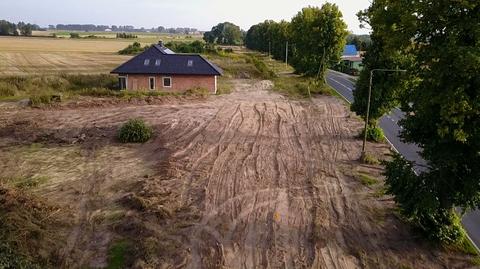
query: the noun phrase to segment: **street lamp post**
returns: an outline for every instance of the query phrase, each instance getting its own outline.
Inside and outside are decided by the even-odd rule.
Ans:
[[[370,113],[371,97],[373,78],[374,71],[375,72],[407,72],[407,70],[397,69],[372,69],[370,72],[369,88],[368,95],[367,109],[365,121],[364,136],[363,144],[362,149],[362,159],[365,158],[366,154],[367,131]]]

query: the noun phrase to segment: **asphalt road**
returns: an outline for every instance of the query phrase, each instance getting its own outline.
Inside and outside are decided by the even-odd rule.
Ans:
[[[400,132],[403,127],[399,126],[398,122],[404,117],[404,113],[398,109],[394,109],[391,113],[381,118],[379,122],[380,126],[384,131],[386,137],[395,150],[407,159],[416,163],[415,168],[416,172],[421,172],[425,167],[425,162],[419,153],[420,149],[417,145],[404,143],[400,140],[399,136]],[[354,101],[353,92],[355,89],[355,84],[351,77],[347,75],[333,71],[329,71],[326,77],[327,83],[332,87],[350,103]],[[470,237],[477,247],[477,250],[480,245],[480,211],[477,210],[469,213],[464,216],[462,222]]]

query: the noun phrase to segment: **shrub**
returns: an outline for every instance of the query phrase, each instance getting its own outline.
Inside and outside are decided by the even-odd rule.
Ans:
[[[80,38],[80,37],[79,33],[70,33],[70,38],[75,39]]]
[[[371,142],[378,142],[376,143],[384,142],[385,140],[385,138],[384,133],[382,129],[375,125],[369,125],[367,129],[367,140]],[[364,138],[365,133],[364,130],[363,130],[360,136],[362,137],[360,138]]]
[[[123,143],[143,143],[149,140],[152,136],[153,132],[152,128],[148,126],[142,119],[131,119],[123,125],[119,131],[118,136],[119,140]]]

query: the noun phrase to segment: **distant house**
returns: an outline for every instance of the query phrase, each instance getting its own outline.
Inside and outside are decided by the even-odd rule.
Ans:
[[[358,75],[358,74],[363,68],[363,55],[362,57],[359,51],[358,52],[355,45],[346,45],[344,48],[343,55],[342,53],[340,65],[341,72],[348,73],[354,75]]]
[[[110,73],[119,75],[119,85],[121,90],[147,90],[158,91],[181,92],[194,88],[199,87],[208,89],[212,93],[216,93],[217,89],[217,76],[221,76],[223,71],[218,67],[201,56],[196,54],[177,54],[163,46],[163,42],[159,42],[143,52],[116,68]]]

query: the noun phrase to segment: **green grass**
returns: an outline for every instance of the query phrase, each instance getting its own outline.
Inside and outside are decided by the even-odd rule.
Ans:
[[[49,178],[44,176],[34,176],[30,177],[20,177],[4,178],[0,178],[0,183],[5,184],[8,186],[26,190],[27,189],[35,188],[45,183],[49,180]]]
[[[113,244],[110,248],[108,252],[108,264],[107,269],[116,269],[125,268],[126,264],[126,255],[131,251],[131,247],[130,243],[124,240],[123,241],[119,241]]]
[[[371,186],[375,185],[379,183],[378,179],[372,177],[366,174],[360,173],[357,176],[357,177],[362,184],[366,186]]]
[[[380,198],[386,195],[387,193],[387,189],[384,187],[378,189],[373,193],[373,197],[378,198]]]

